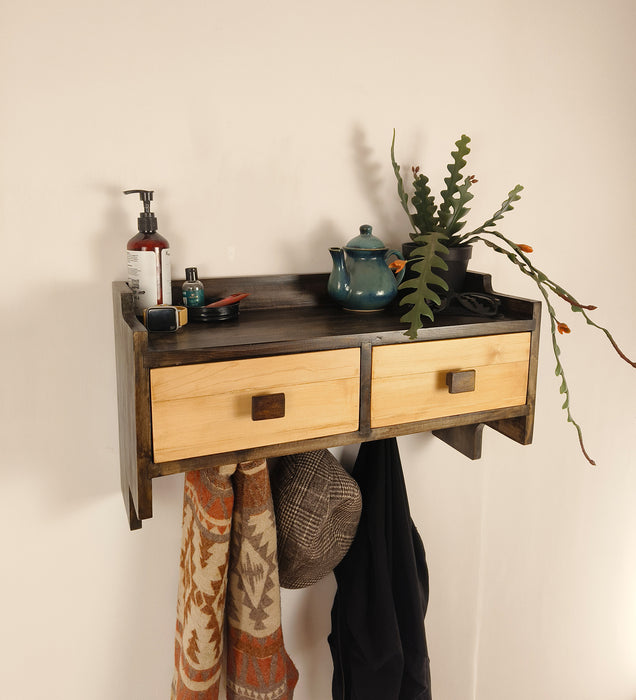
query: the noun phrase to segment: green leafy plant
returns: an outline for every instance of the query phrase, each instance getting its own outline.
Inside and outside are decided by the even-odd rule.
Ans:
[[[505,256],[523,273],[534,281],[545,302],[549,314],[553,351],[556,361],[555,374],[560,380],[560,392],[564,397],[562,408],[566,411],[567,419],[575,428],[583,454],[590,463],[594,464],[583,443],[582,429],[573,417],[570,406],[570,391],[562,363],[558,335],[571,333],[568,325],[560,320],[552,300],[565,302],[573,313],[582,314],[587,324],[601,331],[621,358],[635,368],[636,364],[620,349],[609,330],[595,322],[588,312],[596,310],[596,306],[583,304],[534,265],[528,256],[534,251],[529,245],[515,243],[495,229],[496,225],[521,197],[522,185],[516,185],[495,213],[478,227],[466,233],[460,233],[466,225],[465,218],[470,209],[466,206],[474,196],[470,190],[477,181],[472,175],[462,176],[469,150],[470,137],[463,135],[455,144],[457,150],[451,152],[452,161],[447,167],[449,174],[444,180],[446,187],[440,194],[441,202],[438,208],[430,189],[428,177],[421,173],[419,167],[412,167],[412,179],[413,194],[409,200],[401,174],[401,169],[395,158],[395,130],[391,147],[391,159],[397,182],[398,196],[413,228],[409,237],[417,245],[407,263],[412,269],[413,277],[402,282],[399,289],[410,292],[402,297],[400,304],[411,307],[400,319],[410,325],[405,335],[414,340],[426,317],[433,322],[435,306],[440,307],[441,300],[434,287],[448,291],[448,285],[437,272],[449,269],[443,257],[449,248],[481,242],[494,251]]]
[[[444,180],[446,187],[440,192],[441,202],[438,208],[429,186],[429,178],[420,171],[419,167],[412,167],[413,182],[413,193],[410,203],[395,155],[395,130],[391,147],[391,160],[397,181],[398,195],[413,229],[409,234],[412,241],[417,245],[408,262],[414,273],[401,283],[400,290],[410,292],[402,297],[400,304],[410,307],[401,319],[409,324],[408,336],[415,338],[425,316],[434,321],[434,306],[440,306],[441,300],[436,288],[448,291],[448,284],[437,272],[449,269],[444,259],[449,248],[473,243],[480,234],[493,233],[495,224],[513,209],[512,203],[519,200],[523,187],[519,184],[511,190],[499,209],[478,227],[466,233],[461,233],[466,224],[465,218],[470,210],[467,205],[474,196],[470,190],[477,181],[473,175],[463,176],[462,172],[467,163],[465,158],[470,152],[470,138],[464,134],[455,144],[457,150],[451,152],[452,161],[447,167],[449,174]]]

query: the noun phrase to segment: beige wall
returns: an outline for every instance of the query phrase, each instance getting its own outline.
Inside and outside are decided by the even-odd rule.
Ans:
[[[0,524],[2,543],[2,696],[12,700],[155,700],[167,696],[170,679],[180,523],[181,477],[166,478],[155,484],[155,517],[138,533],[128,533],[120,492],[110,282],[125,277],[124,252],[139,206],[120,195],[123,188],[154,188],[161,231],[171,240],[175,275],[195,264],[203,275],[328,271],[327,245],[344,243],[365,222],[392,246],[405,239],[406,223],[397,201],[389,158],[392,128],[398,129],[398,151],[405,166],[418,159],[439,184],[450,146],[464,131],[474,138],[471,166],[478,178],[475,218],[490,214],[517,181],[525,185],[524,197],[503,229],[512,239],[533,244],[537,264],[590,303],[626,348],[636,355],[633,207],[636,106],[633,89],[635,5],[627,0],[518,3],[502,0],[269,2],[5,0],[0,9],[0,218],[2,250],[3,377]],[[413,514],[427,550],[432,581],[428,625],[435,700],[633,700],[636,696],[636,489],[634,371],[618,359],[601,337],[575,319],[562,343],[575,413],[599,467],[588,467],[561,409],[546,325],[543,334],[534,445],[524,448],[486,430],[482,460],[473,464],[427,434],[400,439]],[[283,595],[287,647],[302,671],[297,700],[330,698],[330,658],[326,644],[333,579],[308,590]],[[478,250],[472,268],[492,271],[497,290],[535,298],[535,289],[505,261]]]

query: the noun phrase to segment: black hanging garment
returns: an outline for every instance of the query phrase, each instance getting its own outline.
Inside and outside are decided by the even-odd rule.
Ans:
[[[361,444],[352,475],[360,487],[363,506],[357,533],[347,554],[335,570],[337,589],[332,610],[332,628],[329,640],[334,666],[332,688],[334,700],[431,700],[430,671],[424,624],[428,600],[428,571],[422,542],[411,518],[401,463],[396,438]]]

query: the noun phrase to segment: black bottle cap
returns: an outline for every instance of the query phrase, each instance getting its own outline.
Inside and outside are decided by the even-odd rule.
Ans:
[[[158,226],[156,216],[152,213],[141,213],[138,219],[138,231],[141,233],[153,233],[157,231]]]
[[[190,282],[198,280],[197,279],[197,268],[195,267],[188,267],[190,268],[186,268],[186,280]]]
[[[140,198],[144,206],[144,212],[141,213],[138,219],[138,231],[141,233],[153,233],[157,231],[157,220],[155,214],[150,211],[150,203],[153,199],[153,191],[138,189],[124,191],[124,194],[139,194]]]

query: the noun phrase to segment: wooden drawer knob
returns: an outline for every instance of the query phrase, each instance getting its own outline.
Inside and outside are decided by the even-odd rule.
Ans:
[[[475,390],[475,384],[476,370],[466,370],[464,371],[452,371],[447,373],[446,378],[446,383],[449,388],[449,393],[453,394],[458,393],[471,392]]]
[[[285,393],[278,393],[268,395],[252,396],[252,420],[255,421],[281,418],[285,416]]]

